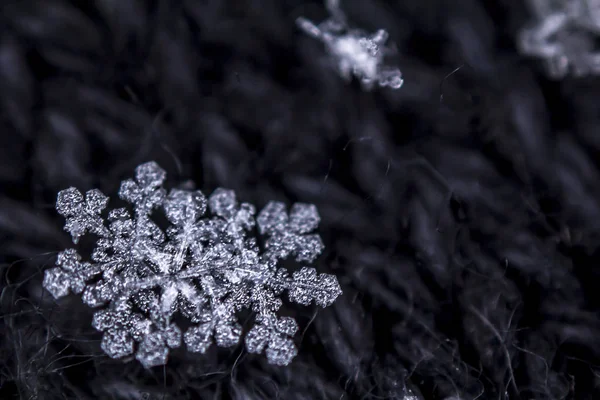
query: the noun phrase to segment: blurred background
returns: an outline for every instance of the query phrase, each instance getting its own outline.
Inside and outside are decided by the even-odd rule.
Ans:
[[[301,15],[318,23],[329,16],[321,0],[3,0],[0,9],[0,398],[40,399],[600,399],[600,303],[597,296],[600,228],[600,78],[592,76],[549,79],[539,61],[519,54],[516,43],[519,32],[533,18],[525,2],[501,0],[340,0],[351,26],[371,32],[385,28],[396,51],[386,62],[401,69],[405,80],[402,88],[364,91],[357,81],[343,81],[321,43],[300,31],[294,21]],[[220,186],[235,189],[239,198],[262,207],[270,199],[316,203],[321,215],[320,233],[326,246],[316,268],[338,276],[344,293],[331,308],[288,307],[300,324],[299,355],[289,367],[275,367],[239,348],[211,349],[204,355],[173,351],[166,366],[146,371],[137,363],[109,359],[100,348],[101,334],[90,327],[92,312],[76,295],[55,302],[41,287],[43,272],[71,242],[54,207],[57,191],[72,186],[115,194],[122,179],[130,177],[136,165],[153,159],[167,170],[171,184],[192,180],[205,194]]]

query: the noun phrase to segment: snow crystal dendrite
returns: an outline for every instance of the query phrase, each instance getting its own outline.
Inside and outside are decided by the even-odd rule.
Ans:
[[[339,7],[339,0],[326,0],[327,7],[332,17],[317,25],[305,18],[301,17],[297,19],[298,26],[306,33],[322,41],[331,55],[336,60],[339,73],[346,80],[350,80],[352,75],[359,79],[365,89],[370,90],[376,82],[382,87],[397,89],[403,85],[402,73],[399,69],[383,65],[385,55],[392,50],[384,45],[389,36],[386,30],[380,29],[372,35],[358,29],[348,29],[345,16]]]
[[[112,359],[133,355],[146,367],[166,364],[169,349],[180,347],[183,341],[189,351],[204,353],[213,342],[224,348],[238,344],[243,330],[237,319],[237,313],[244,309],[256,312],[256,322],[245,336],[246,349],[252,353],[264,353],[271,364],[286,365],[298,354],[292,339],[298,329],[295,319],[275,314],[282,304],[279,296],[286,290],[290,301],[305,305],[313,302],[322,307],[330,306],[342,292],[336,277],[328,274],[318,274],[314,268],[303,266],[292,274],[277,265],[279,261],[291,257],[301,263],[314,261],[324,247],[319,235],[313,233],[321,219],[314,205],[297,203],[287,212],[283,202],[271,202],[256,216],[255,206],[247,203],[238,204],[234,191],[219,188],[207,199],[200,191],[173,189],[168,193],[162,186],[167,174],[154,161],[137,166],[134,180],[123,180],[118,196],[132,206],[112,210],[103,218],[109,199],[96,188],[83,195],[76,187],[63,190],[57,196],[56,210],[66,218],[65,228],[71,235],[75,244],[88,232],[97,238],[90,262],[84,261],[75,249],[66,249],[58,255],[56,267],[46,270],[43,285],[56,299],[71,293],[80,294],[87,305],[99,309],[94,313],[93,326],[103,333],[101,347]],[[169,225],[165,230],[152,220],[156,212],[163,213]],[[177,316],[184,317],[189,323],[184,333],[175,321]],[[265,238],[260,244],[252,234],[256,231]]]

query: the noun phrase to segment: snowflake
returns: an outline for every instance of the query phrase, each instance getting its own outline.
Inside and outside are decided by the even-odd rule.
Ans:
[[[134,356],[147,368],[165,364],[170,350],[185,344],[188,351],[203,353],[214,343],[223,348],[240,344],[243,329],[236,317],[241,310],[252,310],[256,315],[256,323],[245,336],[246,349],[252,353],[264,353],[271,364],[288,365],[298,352],[292,339],[298,328],[295,319],[276,315],[283,302],[278,296],[287,291],[290,301],[304,305],[315,304],[322,307],[330,306],[342,292],[335,276],[317,273],[314,268],[303,266],[291,274],[277,264],[291,256],[298,262],[313,262],[325,247],[319,236],[313,232],[321,219],[314,205],[298,203],[292,206],[288,216],[284,203],[271,202],[256,216],[256,208],[248,203],[238,204],[234,191],[219,188],[207,199],[200,191],[173,189],[168,192],[162,187],[167,174],[154,161],[136,167],[135,179],[122,182],[118,196],[131,206],[113,209],[102,217],[110,199],[95,189],[83,194],[75,188],[64,189],[57,196],[56,210],[66,218],[65,230],[70,233],[75,244],[86,234],[92,234],[96,239],[90,262],[84,261],[75,249],[67,249],[59,254],[55,267],[45,271],[43,286],[57,299],[72,293],[81,294],[84,303],[96,309],[92,326],[103,333],[101,348],[111,358]],[[176,323],[182,317],[189,320],[184,333]],[[159,226],[157,215],[162,213],[165,229]],[[260,246],[254,231],[265,237]]]
[[[358,78],[365,89],[370,90],[375,82],[381,87],[400,88],[403,84],[402,74],[399,69],[383,65],[385,55],[391,52],[391,48],[384,45],[390,35],[383,28],[373,34],[369,34],[359,29],[348,29],[345,16],[339,7],[338,0],[327,0],[326,4],[332,17],[317,25],[302,16],[297,19],[298,26],[307,34],[323,42],[328,51],[337,62],[337,67],[340,74],[347,82],[353,75]]]
[[[569,75],[577,77],[600,74],[600,53],[597,48],[597,44],[600,33],[600,0],[529,0],[531,10],[534,15],[535,20],[519,32],[517,42],[520,52],[525,55],[542,59],[546,73],[552,78],[559,79]]]

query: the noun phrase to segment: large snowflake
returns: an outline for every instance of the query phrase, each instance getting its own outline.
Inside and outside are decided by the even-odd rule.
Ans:
[[[97,238],[90,262],[84,262],[74,248],[59,253],[56,267],[46,270],[43,285],[56,299],[71,293],[82,294],[83,302],[99,310],[94,313],[93,326],[103,333],[101,348],[113,359],[133,355],[146,367],[166,364],[169,349],[181,346],[182,337],[189,351],[203,353],[214,341],[218,346],[227,347],[239,344],[243,327],[237,322],[237,313],[245,308],[256,313],[256,323],[245,336],[246,349],[252,353],[265,353],[269,363],[286,366],[298,354],[292,338],[298,329],[295,319],[276,315],[282,303],[278,296],[287,291],[289,300],[303,305],[316,304],[326,308],[342,293],[336,276],[317,273],[315,269],[304,266],[291,274],[278,266],[279,261],[292,257],[298,262],[313,262],[324,248],[320,237],[313,233],[321,219],[314,205],[295,203],[288,214],[284,203],[270,202],[255,218],[255,207],[247,203],[238,204],[234,191],[218,188],[208,199],[199,191],[172,189],[168,194],[162,186],[167,174],[154,161],[137,166],[134,180],[123,181],[118,195],[132,206],[111,210],[105,219],[103,215],[109,199],[97,189],[90,190],[84,195],[74,187],[58,193],[56,210],[66,218],[65,227],[76,245],[83,235],[90,233]],[[170,226],[162,230],[152,217],[162,213]],[[177,316],[187,319],[190,326],[184,334],[175,321]],[[256,231],[265,237],[261,246],[252,234]]]

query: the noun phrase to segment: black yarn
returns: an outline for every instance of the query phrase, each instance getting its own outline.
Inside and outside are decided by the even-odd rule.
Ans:
[[[595,77],[549,81],[536,61],[520,57],[513,42],[529,15],[523,2],[463,0],[459,2],[347,0],[341,2],[351,22],[367,30],[386,29],[399,51],[394,61],[401,68],[406,84],[399,90],[362,91],[357,82],[345,83],[329,65],[322,45],[298,31],[294,19],[302,15],[319,21],[327,16],[320,0],[127,0],[119,1],[13,0],[0,3],[0,334],[0,399],[408,399],[410,393],[420,399],[600,399],[600,304],[596,295],[600,272],[600,147],[598,102],[600,81]],[[138,164],[154,159],[167,169],[171,183],[192,180],[206,193],[221,185],[235,190],[240,198],[261,206],[271,199],[316,203],[323,219],[319,231],[327,247],[317,268],[337,275],[345,292],[330,309],[284,307],[300,323],[299,354],[289,367],[275,367],[239,348],[210,350],[204,355],[173,351],[166,366],[146,371],[137,363],[109,359],[99,347],[101,335],[90,326],[92,311],[74,295],[56,302],[41,286],[43,271],[70,242],[54,209],[57,191],[70,186],[113,194]]]

